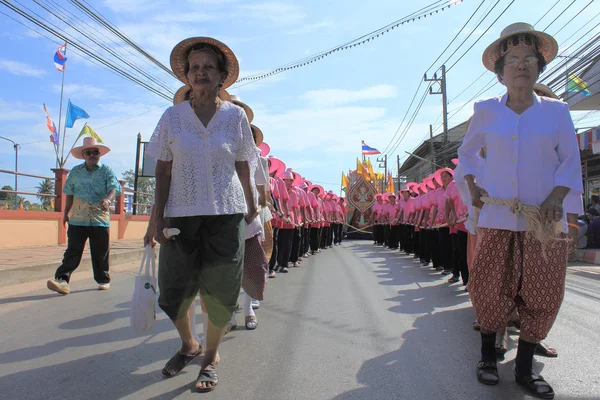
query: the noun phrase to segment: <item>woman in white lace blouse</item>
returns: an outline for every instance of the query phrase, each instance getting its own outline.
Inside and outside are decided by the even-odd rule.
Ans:
[[[259,163],[249,123],[243,110],[231,103],[222,101],[217,93],[234,83],[239,73],[239,65],[233,52],[224,44],[211,38],[190,38],[179,43],[171,52],[171,68],[179,79],[192,87],[191,100],[168,108],[161,118],[148,146],[148,152],[157,159],[155,205],[144,243],[150,243],[154,237],[161,245],[159,260],[159,305],[174,323],[182,340],[182,346],[165,366],[162,373],[172,377],[205,351],[195,389],[202,392],[214,390],[218,382],[214,363],[217,351],[236,306],[241,284],[244,253],[244,234],[246,225],[259,215],[253,193],[250,166]],[[206,349],[202,349],[191,333],[190,320],[187,312],[191,303],[199,291],[210,318],[206,340]],[[163,228],[177,228],[182,232],[173,240],[167,240],[163,234]]]

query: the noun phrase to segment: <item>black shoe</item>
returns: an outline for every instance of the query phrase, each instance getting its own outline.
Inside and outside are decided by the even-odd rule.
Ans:
[[[452,271],[450,270],[444,269],[441,274],[444,275],[448,275],[452,274]]]
[[[484,384],[489,385],[497,385],[499,382],[499,378],[498,373],[497,366],[496,362],[488,362],[480,361],[477,365],[477,377],[478,381]]]
[[[287,273],[289,272],[287,268],[286,267],[282,267],[276,272],[281,273]]]
[[[530,373],[526,375],[517,375],[515,369],[515,379],[517,383],[527,389],[529,393],[536,397],[544,399],[554,399],[554,392],[551,386],[544,379],[541,375],[537,375],[534,371],[530,371]]]

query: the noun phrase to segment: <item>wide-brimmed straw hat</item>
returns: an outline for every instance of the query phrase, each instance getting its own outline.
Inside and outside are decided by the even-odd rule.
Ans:
[[[191,86],[187,85],[183,85],[175,94],[173,100],[173,104],[176,105],[190,100],[191,96],[192,90]],[[223,89],[219,91],[218,96],[221,100],[226,101],[231,101],[231,97],[226,90]]]
[[[542,92],[547,97],[555,99],[559,99],[559,97],[553,92],[551,88],[544,84],[539,83],[535,83],[532,90]]]
[[[215,39],[207,37],[194,37],[183,40],[174,47],[171,53],[170,58],[171,69],[180,81],[187,84],[187,79],[185,75],[185,67],[191,48],[202,43],[214,46],[220,50],[224,55],[228,75],[223,84],[222,88],[225,89],[233,85],[239,76],[239,63],[233,51],[225,44]]]
[[[254,115],[253,111],[248,105],[241,101],[240,97],[235,95],[231,95],[231,99],[230,101],[234,104],[244,109],[245,112],[247,116],[248,122],[250,123],[254,120]]]
[[[256,126],[252,124],[250,124],[252,130],[256,137],[256,138],[255,142],[257,147],[263,143],[264,137],[262,130]]]
[[[270,152],[270,147],[266,142],[262,142],[257,146],[261,151],[260,155],[263,157],[266,157]]]
[[[275,178],[280,176],[282,172],[286,170],[286,166],[284,162],[273,156],[269,156],[268,158],[269,164],[269,174],[275,174]]]
[[[521,22],[512,24],[505,28],[501,33],[500,38],[496,40],[485,49],[482,58],[483,65],[490,71],[495,72],[495,63],[501,56],[501,43],[512,36],[520,34],[527,34],[533,36],[537,39],[537,49],[542,55],[547,64],[554,60],[558,52],[558,44],[552,36],[544,32],[538,31],[530,24]]]
[[[106,154],[111,151],[110,148],[101,144],[98,144],[97,139],[93,137],[85,137],[82,146],[74,147],[71,151],[72,156],[78,159],[84,159],[83,151],[90,148],[94,148],[99,150],[100,156],[104,156]]]

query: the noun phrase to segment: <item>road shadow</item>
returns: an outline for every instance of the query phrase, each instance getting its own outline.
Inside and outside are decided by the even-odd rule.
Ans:
[[[472,310],[466,309],[450,310],[424,315],[416,319],[412,329],[403,333],[399,349],[382,355],[364,362],[356,376],[357,384],[364,386],[335,396],[333,400],[384,399],[409,399],[413,400],[452,399],[461,400],[465,399],[516,400],[533,398],[515,384],[512,369],[515,361],[511,358],[498,362],[501,383],[495,387],[486,386],[477,382],[475,374],[476,365],[479,359],[480,337],[478,333],[465,327],[469,326],[472,316]],[[591,400],[591,397],[560,396],[560,387],[554,387],[558,394],[556,399],[575,400]],[[535,367],[537,371],[543,372],[544,363],[536,362]],[[547,377],[551,383],[553,377]]]

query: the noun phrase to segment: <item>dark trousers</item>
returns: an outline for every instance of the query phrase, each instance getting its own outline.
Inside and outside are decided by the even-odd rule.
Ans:
[[[397,234],[398,241],[400,250],[404,250],[405,248],[404,240],[405,242],[404,233],[404,227],[406,227],[402,224],[400,225],[398,225]]]
[[[67,234],[68,240],[67,248],[64,254],[62,263],[57,270],[55,274],[55,279],[62,279],[69,282],[71,275],[78,267],[80,263],[86,242],[89,238],[90,251],[94,277],[95,281],[99,284],[110,283],[109,266],[109,228],[105,227],[93,227],[69,225]]]
[[[432,230],[426,229],[420,229],[420,261],[429,263],[431,261],[430,244],[431,243],[430,239],[431,233],[432,235]]]
[[[450,236],[450,227],[443,227],[438,229],[439,247],[439,260],[440,265],[444,267],[444,269],[449,271],[453,271],[454,267],[453,251],[452,240]]]
[[[310,228],[304,227],[302,229],[301,227],[302,237],[302,247],[301,254],[303,255],[309,252],[310,248]]]
[[[379,245],[383,245],[385,240],[384,236],[384,230],[385,230],[383,225],[376,225],[373,227],[375,236],[375,240]]]
[[[327,226],[322,228],[321,233],[320,248],[325,249],[329,244],[329,237],[331,230],[331,226]]]
[[[431,258],[432,264],[433,262],[433,267],[437,268],[443,266],[441,263],[441,259],[440,246],[438,229],[429,230],[429,246]]]
[[[334,232],[335,228],[335,224],[331,224],[328,231],[327,244],[329,246],[333,246]]]
[[[297,262],[300,256],[300,252],[301,238],[300,230],[297,228],[293,230],[292,244],[290,256],[290,262],[295,263]]]
[[[398,249],[399,243],[398,244],[399,235],[399,231],[400,227],[395,225],[394,226],[390,226],[389,230],[388,243],[388,247],[391,249]]]
[[[386,224],[386,225],[383,226],[384,238],[383,243],[385,247],[389,246],[390,227],[390,226]]]
[[[278,240],[279,228],[273,228],[273,248],[271,256],[269,263],[269,270],[272,271],[276,269],[277,259],[278,261]]]
[[[414,228],[410,225],[404,225],[403,228],[403,248],[407,255],[408,254],[413,253],[413,242]]]
[[[278,236],[278,250],[277,263],[279,268],[283,268],[287,267],[291,256],[294,233],[295,229],[279,229]]]
[[[335,235],[334,239],[334,243],[340,244],[342,243],[343,233],[343,224],[336,224],[335,226],[334,235]]]
[[[417,258],[421,259],[421,239],[420,239],[422,231],[414,231],[413,234],[413,243],[412,241],[414,252],[414,257]]]
[[[451,235],[453,239],[454,263],[453,274],[457,277],[461,276],[464,285],[467,285],[469,277],[468,265],[467,260],[467,248],[468,234],[462,231],[458,231],[457,233]]]
[[[312,253],[316,252],[319,248],[320,240],[319,236],[320,232],[320,228],[312,227],[310,229],[310,249]]]

